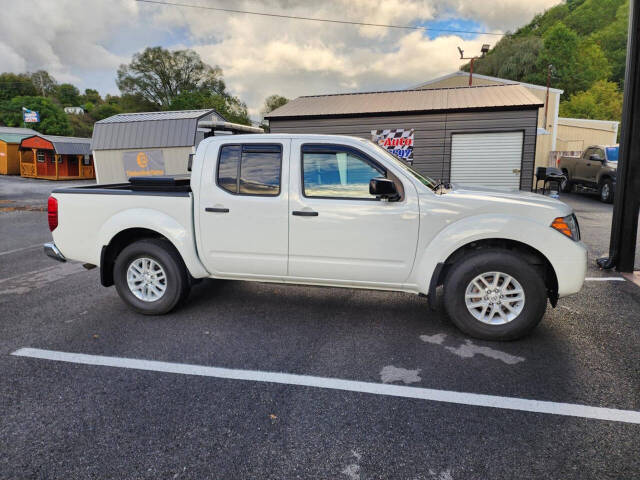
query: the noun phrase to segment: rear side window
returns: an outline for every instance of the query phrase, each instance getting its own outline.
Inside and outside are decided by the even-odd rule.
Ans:
[[[251,144],[247,145],[227,145],[222,147],[220,151],[217,174],[217,183],[219,187],[233,194],[250,195],[276,196],[280,194],[282,150],[281,145],[263,144]]]
[[[241,153],[241,145],[230,145],[228,146],[223,146],[220,151],[217,176],[217,182],[220,187],[232,193],[237,193],[238,189],[238,171],[240,163]]]

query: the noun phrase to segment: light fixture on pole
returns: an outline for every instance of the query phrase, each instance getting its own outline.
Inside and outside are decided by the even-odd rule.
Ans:
[[[457,47],[460,54],[460,59],[465,60],[470,60],[469,86],[473,86],[472,85],[473,68],[475,59],[479,58],[483,58],[489,52],[490,48],[490,44],[483,44],[481,47],[481,55],[472,57],[464,57],[464,50],[459,47]]]

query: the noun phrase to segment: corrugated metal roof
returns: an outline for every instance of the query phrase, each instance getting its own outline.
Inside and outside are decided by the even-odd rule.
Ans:
[[[530,108],[538,108],[543,105],[540,100],[525,88],[519,85],[493,85],[485,86],[419,90],[388,91],[299,97],[268,114],[265,118],[348,115],[406,112],[420,112],[521,107]]]
[[[23,139],[27,137],[33,136],[33,134],[24,134],[8,133],[4,133],[0,132],[0,141],[13,144],[19,144],[22,140]]]
[[[37,134],[38,135],[25,136],[24,139],[36,136],[46,140],[53,144],[55,152],[58,154],[67,155],[91,155],[91,150],[90,146],[91,142],[90,138],[73,137],[49,135]]]
[[[69,137],[63,136],[39,135],[43,138],[51,142],[54,146],[56,153],[60,154],[75,155],[91,155],[91,138]]]
[[[16,134],[33,135],[37,135],[38,133],[37,131],[27,128],[19,128],[0,126],[0,134]]]
[[[202,110],[194,110],[130,113],[120,114],[95,122],[91,146],[92,150],[180,147],[194,145],[198,121],[203,119],[210,120],[225,121],[225,119],[213,109],[206,109]]]

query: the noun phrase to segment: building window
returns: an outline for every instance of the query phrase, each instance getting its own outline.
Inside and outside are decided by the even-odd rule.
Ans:
[[[36,154],[37,161],[40,163],[44,163],[45,161],[45,153],[42,151],[38,150]]]
[[[84,155],[83,158],[83,162],[82,162],[84,166],[90,166],[91,164],[91,156],[89,155]]]
[[[247,144],[243,145],[227,145],[222,147],[220,151],[217,174],[217,183],[219,187],[233,194],[248,195],[277,196],[280,192],[282,149],[281,145],[265,144]]]
[[[304,146],[303,151],[303,194],[307,197],[334,198],[376,200],[376,196],[369,194],[369,183],[372,178],[384,177],[386,173],[382,168],[363,156],[351,151],[346,151],[340,147],[334,150],[329,146],[325,147],[319,146]]]

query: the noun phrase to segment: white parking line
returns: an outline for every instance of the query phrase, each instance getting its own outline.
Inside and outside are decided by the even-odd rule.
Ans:
[[[494,408],[613,421],[627,423],[640,424],[640,412],[636,411],[605,408],[575,404],[563,403],[442,390],[311,376],[294,374],[234,369],[146,360],[63,352],[31,348],[21,348],[10,355],[89,365],[112,367],[239,380],[311,387],[426,400],[449,403]]]
[[[42,248],[44,244],[40,244],[36,245],[33,245],[8,251],[0,252],[0,256],[5,255],[33,249],[38,248]]]
[[[626,278],[620,277],[587,277],[586,276],[585,281],[620,281],[624,282]]]

